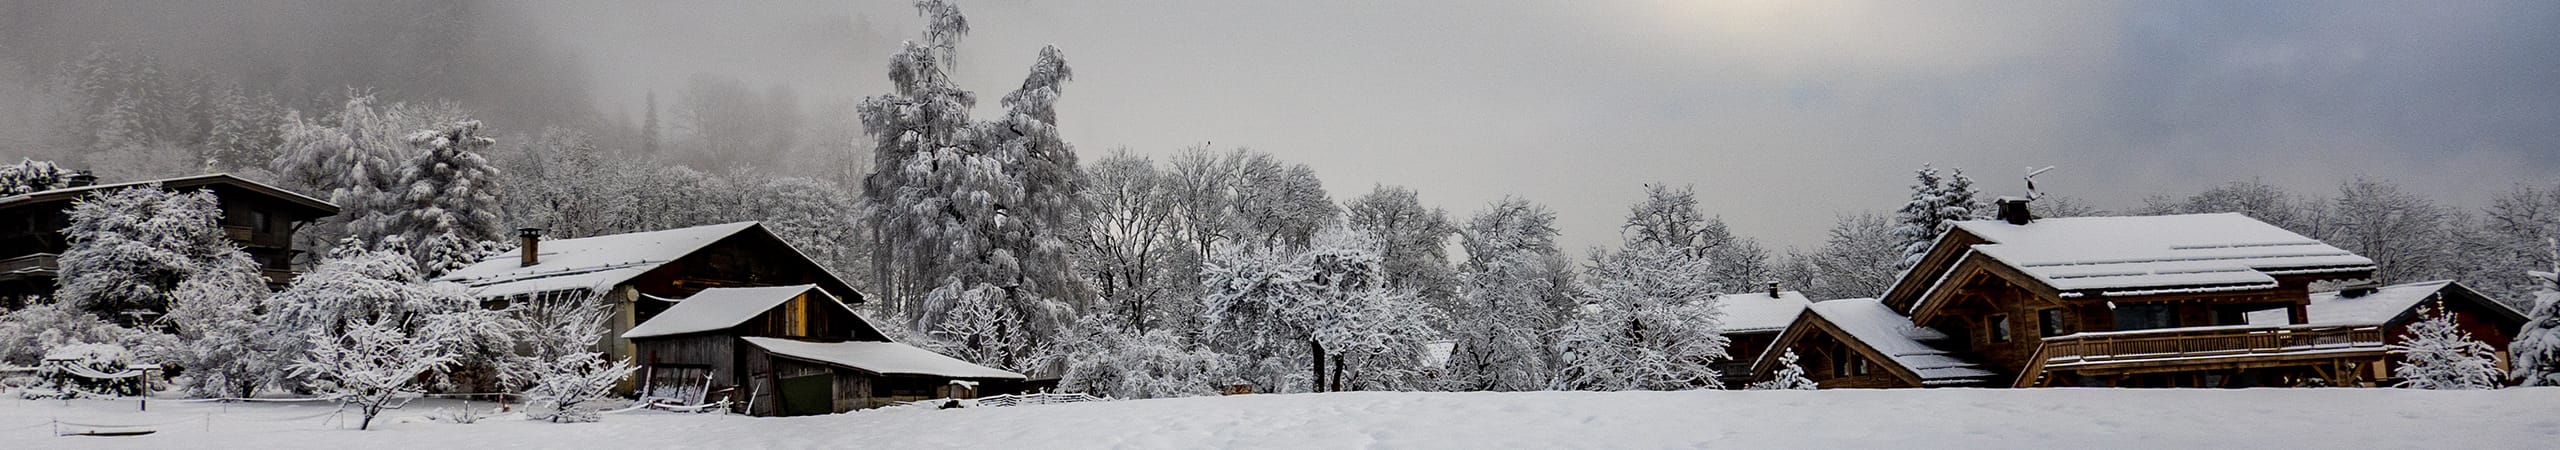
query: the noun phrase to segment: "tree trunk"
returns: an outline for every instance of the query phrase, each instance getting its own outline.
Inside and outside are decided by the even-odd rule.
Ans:
[[[1325,392],[1326,370],[1325,351],[1321,344],[1311,337],[1309,341],[1312,355],[1313,377],[1310,388],[1312,392]]]
[[[1343,391],[1344,379],[1345,371],[1342,356],[1337,354],[1333,356],[1333,374],[1329,391]]]

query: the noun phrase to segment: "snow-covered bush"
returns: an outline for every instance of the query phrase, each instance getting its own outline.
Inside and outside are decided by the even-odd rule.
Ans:
[[[2407,364],[2396,371],[2403,379],[2397,387],[2436,390],[2495,389],[2501,385],[2493,349],[2460,329],[2454,313],[2448,312],[2439,313],[2432,307],[2422,307],[2418,313],[2426,318],[2410,324],[2401,344],[2391,346],[2392,351],[2403,356]]]
[[[22,162],[12,165],[0,165],[0,196],[16,195],[49,190],[62,185],[71,172],[62,170],[50,161],[38,161],[22,158]]]
[[[1068,350],[1059,355],[1065,359],[1066,370],[1059,383],[1061,390],[1114,398],[1137,399],[1216,395],[1220,386],[1234,377],[1234,369],[1225,356],[1209,350],[1190,346],[1179,335],[1162,330],[1133,335],[1106,324],[1096,329],[1074,334]],[[1086,318],[1090,323],[1098,319]]]
[[[610,396],[615,386],[634,370],[629,360],[609,361],[593,348],[605,338],[611,310],[591,294],[540,300],[510,309],[508,316],[522,349],[500,366],[500,375],[507,383],[527,395],[527,419],[556,422],[592,422],[602,419],[594,404]]]
[[[1806,378],[1804,371],[1798,363],[1798,357],[1792,349],[1784,351],[1779,360],[1779,366],[1772,379],[1751,384],[1747,389],[1756,390],[1810,390],[1818,388],[1818,384]]]
[[[305,330],[305,337],[311,345],[290,368],[291,375],[307,380],[314,390],[335,398],[342,404],[357,408],[362,418],[358,429],[369,429],[369,424],[379,413],[404,397],[424,392],[422,378],[455,362],[455,358],[438,341],[403,331],[398,319],[362,318],[342,323],[342,330],[334,334],[322,329]]]
[[[49,348],[43,357],[48,363],[37,367],[37,375],[46,385],[67,395],[98,394],[121,396],[137,396],[146,393],[141,379],[136,376],[109,378],[103,376],[123,375],[134,364],[131,353],[122,345],[108,344],[80,343]]]
[[[41,361],[46,350],[73,344],[93,343],[141,344],[145,339],[144,333],[107,322],[96,315],[64,303],[56,302],[42,302],[12,311],[0,312],[0,365],[34,366]]]
[[[1727,339],[1721,335],[1720,300],[1708,275],[1706,260],[1664,245],[1643,244],[1617,253],[1597,255],[1582,292],[1587,296],[1583,313],[1568,324],[1561,334],[1563,372],[1557,388],[1586,390],[1677,390],[1721,387],[1712,364],[1726,358]]]

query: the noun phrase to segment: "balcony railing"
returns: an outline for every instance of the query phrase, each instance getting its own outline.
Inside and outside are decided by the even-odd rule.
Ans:
[[[0,274],[10,274],[24,272],[39,272],[50,273],[58,268],[56,255],[48,253],[39,253],[4,259],[0,259]]]
[[[2114,362],[2224,356],[2271,355],[2344,350],[2382,350],[2385,346],[2383,329],[2375,326],[2253,326],[2202,327],[2114,332],[2085,333],[2047,338],[2041,350],[2048,365],[2078,365]]]

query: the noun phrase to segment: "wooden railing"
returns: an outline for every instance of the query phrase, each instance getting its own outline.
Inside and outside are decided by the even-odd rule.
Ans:
[[[58,267],[56,255],[48,253],[38,253],[0,260],[0,273],[8,273],[38,269],[46,271],[56,270]]]
[[[2051,364],[2076,364],[2183,357],[2268,354],[2347,349],[2379,349],[2384,347],[2384,331],[2374,326],[2292,326],[2270,327],[2243,326],[2239,327],[2208,327],[2077,334],[2047,338],[2039,352]]]

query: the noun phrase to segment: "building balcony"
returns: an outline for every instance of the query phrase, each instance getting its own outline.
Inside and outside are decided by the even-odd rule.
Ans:
[[[0,279],[5,279],[27,277],[51,277],[58,269],[57,255],[49,253],[37,253],[4,259],[0,259]]]
[[[2073,370],[2164,368],[2205,365],[2218,366],[2245,366],[2261,363],[2287,363],[2310,359],[2378,355],[2387,353],[2384,330],[2376,326],[2330,326],[2290,325],[2286,326],[2242,326],[2196,327],[2110,332],[2092,332],[2046,338],[2039,352],[2044,370]]]

